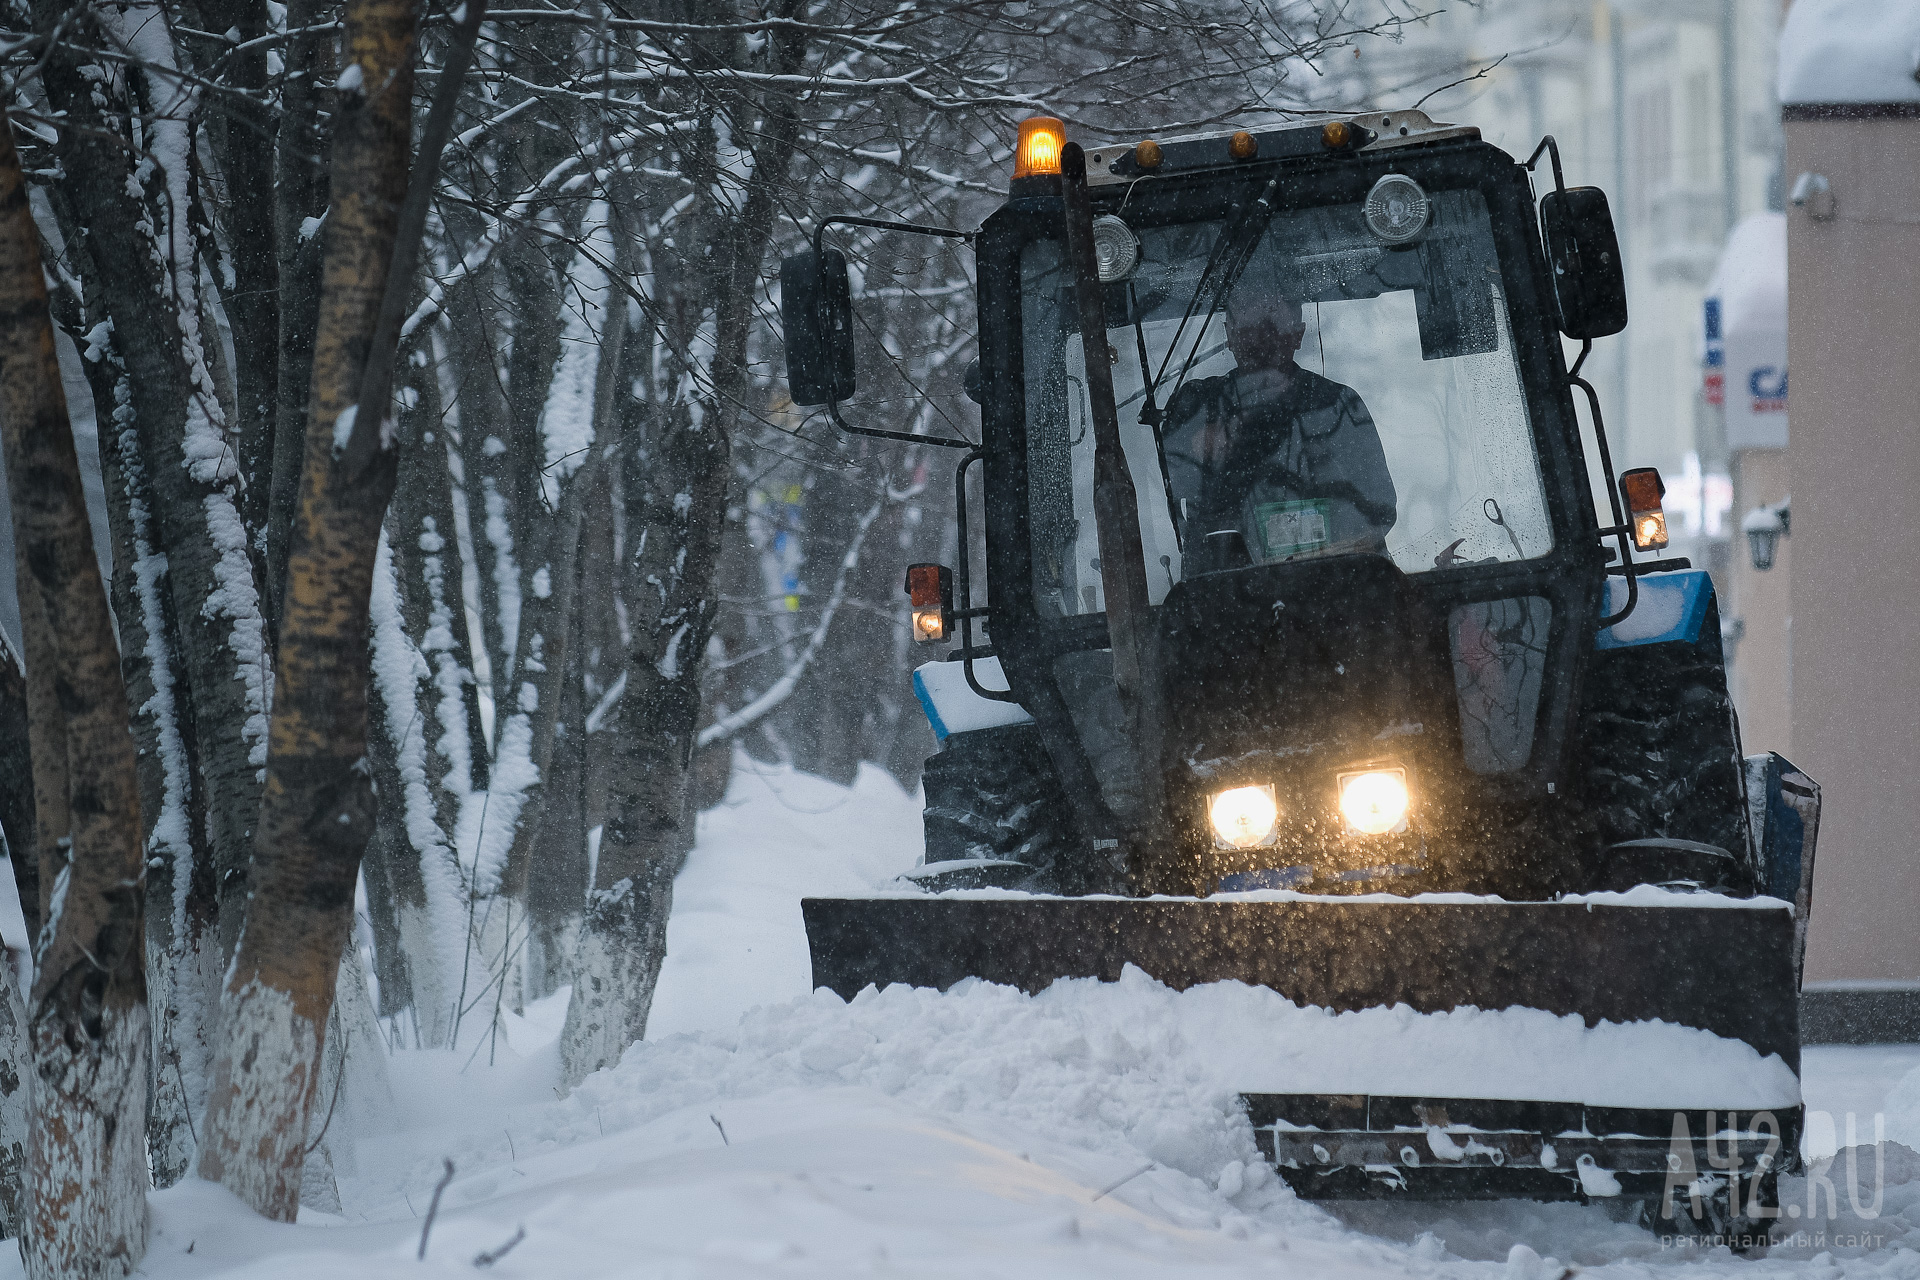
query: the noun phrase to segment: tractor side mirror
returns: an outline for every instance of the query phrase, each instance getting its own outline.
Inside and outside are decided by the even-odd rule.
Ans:
[[[1540,200],[1540,213],[1550,268],[1553,276],[1562,332],[1575,340],[1588,340],[1617,334],[1628,324],[1625,285],[1617,238],[1604,192],[1596,187],[1574,187],[1551,191]]]
[[[784,258],[781,265],[782,315],[790,397],[796,405],[813,406],[851,398],[856,388],[849,278],[845,256],[834,249],[819,255],[809,251]]]

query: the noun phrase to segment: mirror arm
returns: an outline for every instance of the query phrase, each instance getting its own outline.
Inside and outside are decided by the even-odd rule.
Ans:
[[[845,433],[903,442],[932,445],[950,448],[974,449],[979,447],[966,438],[953,439],[856,426],[845,421],[838,408],[838,401],[828,401],[827,408],[830,416],[837,429]]]
[[[970,581],[970,539],[968,530],[965,476],[969,467],[985,455],[977,448],[960,460],[955,473],[957,541],[956,574],[957,596],[962,606],[954,613],[960,624],[963,673],[968,686],[978,696],[994,701],[1017,702],[1018,698],[1009,690],[994,690],[984,687],[977,678],[974,669],[975,650],[972,641],[972,618],[990,612],[987,608],[972,607]]]
[[[1637,575],[1632,555],[1631,528],[1623,512],[1597,391],[1578,372],[1592,349],[1592,339],[1583,340],[1581,353],[1567,377],[1567,385],[1581,389],[1588,399],[1603,473],[1606,479],[1614,526],[1602,534],[1613,533],[1617,538],[1621,554],[1621,569],[1628,588],[1627,600],[1619,612],[1601,619],[1597,626],[1602,629],[1615,625],[1633,613],[1638,601]]]
[[[1530,172],[1534,170],[1542,153],[1547,152],[1550,156],[1552,170],[1557,190],[1562,192],[1566,189],[1562,169],[1561,160],[1556,141],[1553,135],[1546,135],[1522,167]]]
[[[812,239],[816,256],[822,251],[824,230],[833,225],[846,225],[896,231],[959,240],[971,245],[978,233],[900,221],[872,219],[848,215],[834,215],[821,220],[816,226]]]
[[[897,231],[963,241],[971,246],[978,233],[898,221],[866,218],[848,215],[834,215],[819,221],[811,238],[816,262],[824,262],[823,235],[830,225],[847,225]],[[911,443],[922,443],[952,448],[977,449],[975,443],[962,436],[959,440],[855,426],[845,421],[839,410],[837,401],[829,400],[826,407],[836,428],[845,433]]]
[[[1592,339],[1583,340],[1582,348],[1579,356],[1569,371],[1568,376],[1571,381],[1579,378],[1580,372],[1592,348]]]

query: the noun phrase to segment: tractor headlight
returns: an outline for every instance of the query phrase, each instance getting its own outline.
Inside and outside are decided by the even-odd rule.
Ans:
[[[1274,787],[1270,785],[1256,785],[1228,789],[1215,794],[1209,802],[1209,816],[1219,848],[1246,849],[1272,844],[1277,838],[1278,806]]]
[[[1406,829],[1410,798],[1405,768],[1393,767],[1342,774],[1338,779],[1340,810],[1351,832],[1366,835],[1382,835]]]

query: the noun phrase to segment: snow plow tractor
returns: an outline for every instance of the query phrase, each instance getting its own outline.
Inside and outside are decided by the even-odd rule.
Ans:
[[[1051,118],[1021,125],[1009,198],[973,233],[853,217],[828,218],[781,271],[790,393],[847,431],[958,446],[959,563],[909,568],[914,638],[950,648],[913,678],[942,749],[927,762],[924,865],[874,896],[804,902],[815,982],[850,997],[870,983],[945,987],[972,976],[1036,991],[1063,977],[1117,979],[1129,964],[1176,988],[1236,979],[1335,1014],[1403,1006],[1415,1015],[1497,1011],[1704,1037],[1732,1054],[1677,1093],[1637,1085],[1635,1065],[1470,1094],[1413,1062],[1363,1081],[1280,1069],[1242,1095],[1262,1151],[1300,1196],[1611,1200],[1726,1236],[1765,1226],[1779,1176],[1799,1160],[1798,987],[1820,797],[1815,784],[1778,756],[1741,757],[1710,577],[1670,556],[1659,474],[1614,471],[1596,392],[1581,374],[1594,343],[1626,326],[1625,283],[1605,195],[1565,184],[1551,138],[1524,161],[1412,109],[1116,146],[1080,146]],[[891,431],[858,418],[849,273],[827,232],[846,226],[967,240],[977,261],[979,445]],[[966,476],[977,462],[984,492],[984,593],[972,554]]]

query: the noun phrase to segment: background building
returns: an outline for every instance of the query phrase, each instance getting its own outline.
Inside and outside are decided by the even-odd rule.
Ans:
[[[1920,0],[1620,0],[1599,3],[1493,0],[1440,15],[1397,46],[1366,50],[1378,101],[1413,100],[1445,84],[1425,105],[1438,118],[1477,124],[1489,140],[1524,158],[1544,133],[1558,137],[1568,182],[1606,187],[1622,239],[1632,316],[1627,333],[1598,343],[1588,366],[1601,393],[1618,466],[1657,465],[1668,480],[1673,550],[1715,573],[1746,750],[1778,750],[1819,780],[1827,793],[1807,976],[1815,981],[1908,981],[1920,976],[1920,935],[1905,920],[1920,891],[1920,788],[1911,765],[1920,728],[1920,685],[1907,672],[1920,621],[1920,522],[1911,518],[1920,476],[1920,336],[1910,318],[1920,280]],[[1780,528],[1771,568],[1758,571],[1742,524]]]
[[[1916,637],[1920,635],[1920,522],[1914,518],[1920,474],[1920,336],[1912,318],[1920,289],[1920,85],[1915,78],[1920,19],[1917,0],[1796,0],[1782,38],[1780,69],[1790,206],[1786,219],[1789,359],[1794,370],[1793,438],[1788,452],[1792,485],[1792,736],[1794,759],[1825,788],[1825,808],[1808,959],[1809,979],[1913,979],[1920,974],[1920,935],[1910,922],[1920,895],[1920,785],[1912,765],[1920,726],[1920,685],[1911,674]]]
[[[1722,407],[1707,392],[1705,303],[1736,225],[1782,207],[1782,136],[1774,73],[1782,5],[1776,0],[1491,0],[1483,5],[1455,7],[1409,32],[1403,44],[1366,47],[1373,100],[1386,103],[1432,94],[1425,108],[1437,118],[1478,125],[1487,139],[1524,159],[1547,133],[1557,138],[1568,183],[1605,187],[1614,212],[1627,272],[1631,319],[1626,333],[1597,343],[1587,367],[1602,399],[1616,464],[1658,466],[1666,480],[1675,543],[1669,551],[1713,572],[1720,595],[1734,684],[1749,750],[1788,750],[1786,549],[1779,573],[1752,574],[1738,525],[1748,508],[1784,497],[1784,367],[1779,372],[1778,440],[1761,455],[1730,448]],[[1552,183],[1544,164],[1535,179],[1538,191]]]

